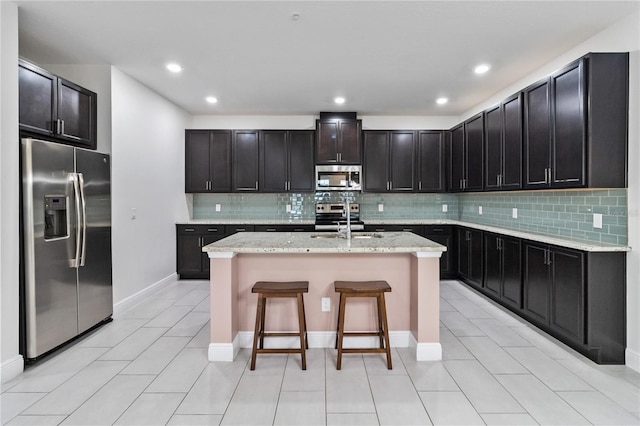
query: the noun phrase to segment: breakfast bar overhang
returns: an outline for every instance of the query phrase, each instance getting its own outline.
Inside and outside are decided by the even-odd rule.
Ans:
[[[241,232],[203,247],[210,259],[210,277],[211,337],[208,355],[209,361],[233,361],[240,348],[251,347],[255,317],[256,295],[251,293],[251,287],[257,281],[309,281],[309,293],[305,295],[307,327],[310,347],[334,347],[336,333],[338,296],[332,288],[335,280],[387,280],[393,291],[387,295],[387,309],[392,347],[415,347],[417,361],[442,360],[442,351],[439,339],[439,260],[446,247],[409,232],[354,233],[350,239],[338,234],[298,232],[284,233],[256,232]],[[297,330],[295,305],[286,301],[272,301],[265,321],[270,329],[288,331]],[[369,300],[358,300],[349,309],[345,327],[351,330],[370,330],[376,328],[375,305]],[[330,311],[321,311],[322,298],[330,298]]]

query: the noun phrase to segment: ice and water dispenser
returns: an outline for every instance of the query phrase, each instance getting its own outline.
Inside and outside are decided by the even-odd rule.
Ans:
[[[67,210],[68,200],[65,195],[50,195],[45,196],[44,221],[45,226],[44,227],[45,240],[50,240],[68,237],[68,217]]]

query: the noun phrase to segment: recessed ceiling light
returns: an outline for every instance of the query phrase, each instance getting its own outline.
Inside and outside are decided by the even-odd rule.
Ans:
[[[174,73],[178,73],[182,71],[183,68],[178,64],[176,63],[170,63],[166,65],[166,68],[170,71]]]
[[[486,64],[480,64],[474,68],[474,72],[477,74],[483,74],[487,72],[490,68],[490,66]]]
[[[440,105],[446,104],[448,102],[448,98],[443,97],[436,99],[436,103]]]
[[[218,102],[218,100],[217,98],[212,96],[209,96],[204,99],[209,103],[214,104]]]
[[[344,97],[335,97],[334,100],[335,103],[338,104],[344,104],[346,100]]]

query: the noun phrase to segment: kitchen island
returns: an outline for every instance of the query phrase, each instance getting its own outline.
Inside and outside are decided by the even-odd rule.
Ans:
[[[336,333],[338,296],[333,289],[334,280],[386,280],[393,289],[386,297],[391,346],[404,347],[415,346],[417,360],[441,360],[442,353],[439,337],[439,259],[446,247],[409,232],[361,233],[354,232],[350,240],[335,233],[286,232],[282,233],[254,232],[238,233],[203,247],[210,259],[211,341],[209,348],[209,361],[232,361],[240,348],[251,348],[257,296],[251,293],[251,288],[256,281],[309,281],[309,293],[304,295],[309,343],[310,347],[334,347]],[[297,330],[296,305],[287,300],[270,301],[267,313],[266,323],[269,330],[290,331]],[[347,312],[345,330],[373,330],[377,328],[374,302],[364,299],[350,302]],[[295,338],[290,341],[268,339],[264,345],[282,346],[295,345]],[[321,311],[322,298],[330,298],[330,311]],[[345,347],[363,345],[363,341],[353,342],[345,339]],[[376,340],[370,338],[372,347]]]

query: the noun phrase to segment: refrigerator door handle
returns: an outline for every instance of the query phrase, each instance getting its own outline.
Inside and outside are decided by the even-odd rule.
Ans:
[[[79,266],[85,266],[86,248],[86,236],[87,230],[86,207],[86,203],[84,187],[84,178],[82,173],[77,173],[79,182],[81,208],[82,212],[81,224],[82,238],[82,246],[81,251],[80,262]]]
[[[82,241],[81,222],[81,205],[79,183],[79,178],[77,173],[70,173],[70,179],[73,185],[75,206],[76,219],[75,252],[75,257],[70,262],[70,266],[73,268],[78,268],[80,264],[81,248]]]

